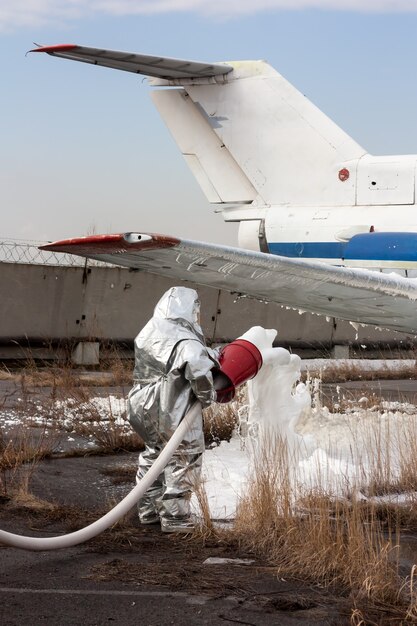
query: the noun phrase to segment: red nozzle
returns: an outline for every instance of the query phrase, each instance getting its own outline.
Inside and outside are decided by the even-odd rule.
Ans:
[[[227,380],[227,386],[217,391],[217,402],[222,403],[230,402],[235,397],[236,388],[255,376],[258,372],[262,365],[262,356],[259,350],[255,345],[248,341],[243,339],[237,339],[223,348],[219,356],[220,372]]]

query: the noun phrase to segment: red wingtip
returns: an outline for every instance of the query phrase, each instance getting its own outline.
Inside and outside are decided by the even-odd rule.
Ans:
[[[37,47],[34,49],[30,50],[30,52],[43,52],[51,54],[51,53],[58,52],[63,52],[67,51],[72,50],[78,47],[77,45],[73,44],[57,44],[59,45],[43,46]]]
[[[95,235],[61,240],[40,246],[39,248],[43,250],[55,250],[63,248],[67,248],[72,246],[83,247],[95,246],[99,245],[99,247],[111,247],[115,246],[118,247],[124,240],[123,234],[115,234],[113,235]]]
[[[40,249],[49,251],[66,252],[76,254],[110,254],[126,252],[130,250],[146,250],[156,248],[167,248],[175,246],[179,244],[180,240],[174,237],[156,234],[147,233],[144,239],[131,242],[129,240],[129,234],[95,235],[84,237],[63,240],[40,246]]]

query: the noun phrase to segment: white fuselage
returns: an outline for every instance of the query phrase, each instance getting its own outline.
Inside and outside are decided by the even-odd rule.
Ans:
[[[309,207],[270,207],[259,210],[257,219],[254,210],[252,219],[240,221],[239,234],[239,245],[244,248],[263,251],[285,256],[317,260],[333,264],[374,269],[417,269],[417,223],[416,206],[390,205],[392,206],[370,206],[364,207],[350,206],[329,208]],[[398,232],[405,237],[411,248],[407,253],[402,247],[401,254],[397,254],[395,237],[391,242],[387,236]],[[372,247],[372,259],[370,255],[369,238],[373,233],[386,236],[381,242],[379,255]],[[358,235],[369,235],[369,237],[361,237],[363,245],[355,246],[355,258],[350,258],[345,254],[350,242],[356,242]]]
[[[401,270],[402,274],[417,268],[417,253],[416,156],[378,157],[367,155],[339,170],[339,185],[349,185],[350,203],[327,203],[312,205],[274,204],[263,206],[256,202],[250,205],[225,209],[223,213],[225,221],[240,221],[239,245],[246,248],[260,250],[284,256],[317,260],[332,264],[381,270]],[[304,185],[301,177],[298,184]]]

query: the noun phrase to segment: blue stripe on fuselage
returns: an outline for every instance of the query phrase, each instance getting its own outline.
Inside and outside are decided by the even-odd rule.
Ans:
[[[268,245],[270,253],[287,257],[310,258],[333,259],[342,259],[343,257],[346,246],[346,242],[302,242],[296,243],[282,242],[280,243],[269,243]]]
[[[298,242],[294,243],[284,242],[269,244],[269,251],[273,254],[289,257],[298,258],[323,259],[378,261],[417,262],[417,232],[383,232],[377,233],[373,232],[355,235],[347,242]]]

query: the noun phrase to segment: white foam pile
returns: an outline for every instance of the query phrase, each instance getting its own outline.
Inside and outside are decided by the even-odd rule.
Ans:
[[[295,490],[301,485],[302,490],[317,488],[335,496],[363,497],[371,480],[379,479],[382,484],[393,486],[412,460],[410,452],[417,451],[417,409],[414,405],[395,402],[381,402],[377,406],[364,408],[360,405],[369,405],[368,398],[362,398],[342,412],[332,412],[318,403],[319,391],[317,383],[306,385],[299,383],[301,359],[280,348],[265,347],[265,337],[254,341],[261,349],[264,364],[257,377],[248,383],[249,405],[247,409],[247,423],[240,412],[244,427],[239,430],[248,434],[244,439],[236,433],[229,443],[223,442],[216,448],[206,452],[203,467],[204,480],[213,519],[233,518],[239,498],[245,491],[245,486],[254,473],[254,466],[260,455],[265,453],[264,446],[279,438],[286,441],[288,454],[292,461],[291,476]],[[411,497],[415,500],[417,494],[390,494],[381,498],[399,503]],[[336,403],[335,410],[340,410]]]

